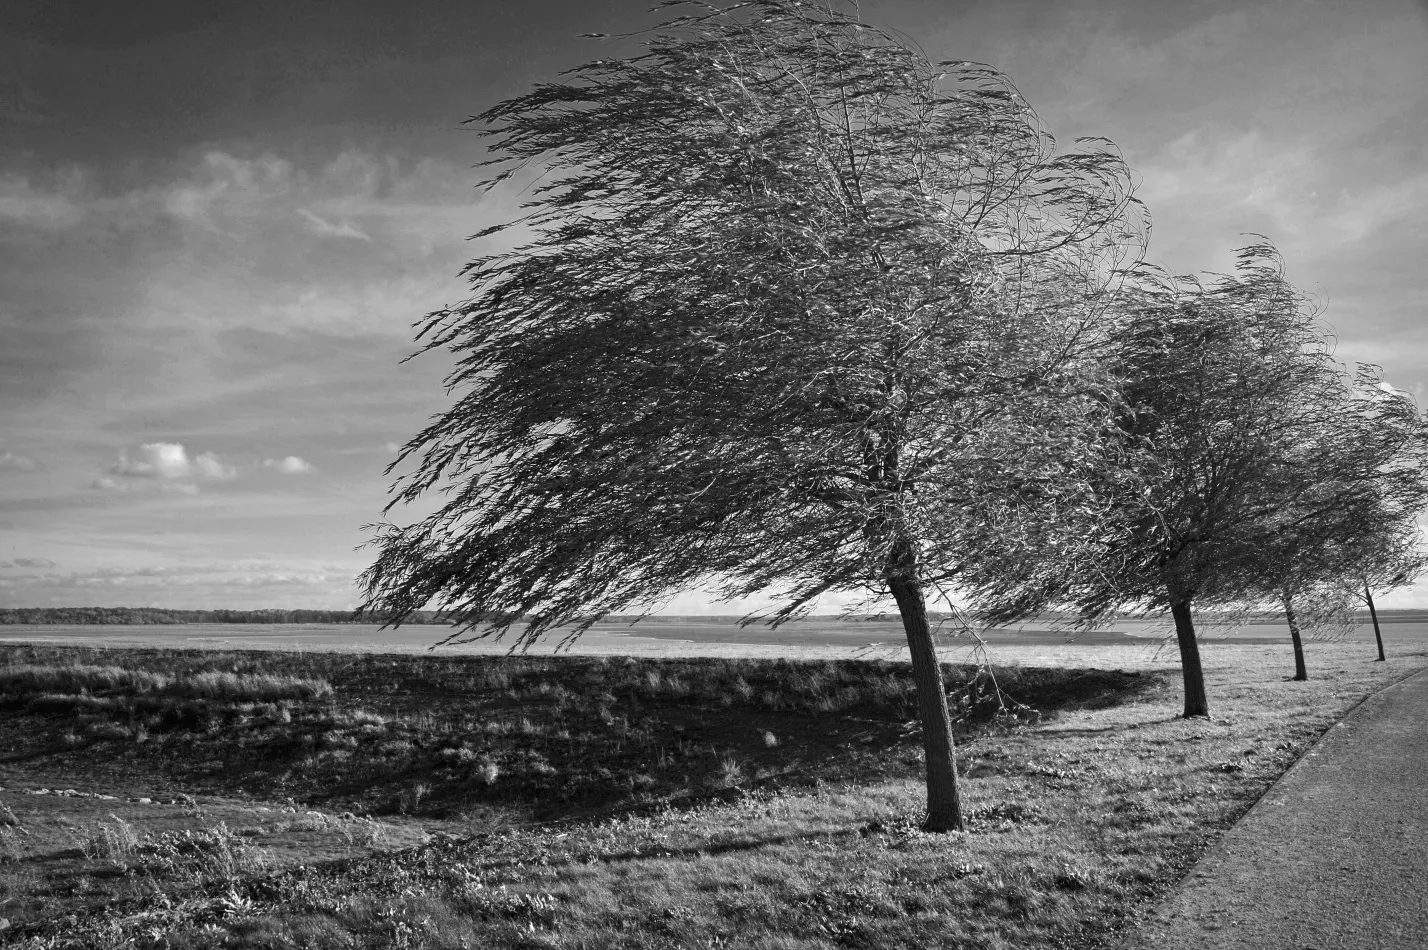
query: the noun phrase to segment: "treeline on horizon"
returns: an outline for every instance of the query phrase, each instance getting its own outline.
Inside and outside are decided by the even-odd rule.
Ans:
[[[389,619],[385,614],[361,613],[355,610],[285,609],[234,610],[230,609],[180,609],[137,607],[46,607],[42,608],[0,608],[0,625],[34,624],[63,625],[203,624],[339,624],[350,623],[383,624]],[[406,615],[402,624],[449,624],[448,615],[442,612],[422,610]]]

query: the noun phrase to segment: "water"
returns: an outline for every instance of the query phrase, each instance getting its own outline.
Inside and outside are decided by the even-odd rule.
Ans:
[[[451,628],[423,625],[384,630],[373,624],[179,624],[171,625],[0,625],[0,643],[58,644],[93,647],[145,647],[226,650],[290,650],[314,652],[419,652],[433,647],[452,632]],[[762,626],[741,627],[728,621],[668,620],[635,625],[600,623],[581,637],[580,647],[615,654],[624,646],[648,653],[660,641],[682,644],[754,644],[779,647],[896,648],[906,645],[901,625],[895,621],[848,622],[835,619],[813,618],[786,624],[774,631]],[[1168,622],[1122,621],[1101,630],[1085,632],[1050,628],[1045,623],[982,632],[988,644],[1034,646],[1073,645],[1092,646],[1145,645],[1172,633]],[[1205,624],[1199,631],[1201,638],[1244,644],[1288,644],[1288,630],[1283,624],[1250,624],[1235,629]],[[1389,648],[1428,645],[1428,621],[1383,623],[1384,640]],[[448,655],[501,651],[513,642],[509,635],[502,644],[486,640],[472,644],[435,647],[437,653]],[[534,652],[550,652],[568,629],[549,633]],[[1355,628],[1347,640],[1372,642],[1373,630],[1366,625]],[[950,644],[971,642],[944,628],[941,638]]]

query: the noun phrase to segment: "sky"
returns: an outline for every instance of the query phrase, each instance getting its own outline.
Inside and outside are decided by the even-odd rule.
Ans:
[[[354,607],[361,598],[352,581],[373,555],[358,548],[387,500],[386,464],[431,415],[449,406],[441,353],[401,363],[414,349],[412,322],[467,295],[458,271],[484,248],[468,236],[513,214],[519,196],[476,191],[484,145],[462,120],[586,60],[634,52],[634,40],[578,38],[581,33],[625,34],[660,22],[647,0],[203,2],[9,0],[0,7],[0,606]],[[1264,233],[1283,251],[1290,280],[1321,299],[1342,360],[1380,363],[1391,383],[1428,400],[1428,5],[1422,0],[1001,0],[863,0],[864,20],[911,36],[934,59],[977,60],[1007,72],[1061,143],[1092,134],[1114,140],[1137,175],[1154,223],[1148,257],[1176,271],[1228,270],[1245,232]],[[729,612],[694,592],[669,602],[672,612]],[[1384,597],[1385,606],[1428,606],[1428,586]]]

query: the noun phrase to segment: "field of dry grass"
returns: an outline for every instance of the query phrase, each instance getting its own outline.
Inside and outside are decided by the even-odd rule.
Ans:
[[[996,649],[995,680],[971,667],[949,666],[972,829],[964,835],[920,833],[921,767],[907,668],[898,662],[711,658],[362,656],[4,648],[0,663],[0,829],[0,913],[16,946],[449,947],[888,947],[927,944],[983,948],[1107,946],[1321,732],[1366,693],[1428,660],[1421,653],[1376,665],[1361,644],[1310,644],[1311,681],[1294,684],[1286,649],[1209,642],[1204,646],[1213,720],[1182,721],[1175,657],[1143,647]],[[168,825],[134,818],[133,796],[174,795]],[[24,794],[40,787],[118,790],[115,800]]]

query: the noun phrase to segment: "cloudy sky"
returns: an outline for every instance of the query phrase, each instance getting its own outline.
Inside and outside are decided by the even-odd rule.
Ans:
[[[658,22],[647,0],[202,2],[9,0],[0,7],[0,606],[97,605],[352,607],[358,600],[351,578],[366,565],[362,526],[379,518],[394,449],[445,404],[441,356],[397,365],[412,350],[411,321],[465,295],[457,270],[482,248],[465,237],[510,214],[516,198],[474,193],[481,144],[460,120],[582,61],[631,50],[629,42],[577,39],[578,33],[622,33]],[[982,60],[1007,72],[1061,141],[1092,134],[1113,138],[1137,172],[1155,224],[1149,256],[1176,270],[1226,269],[1242,232],[1266,233],[1284,251],[1292,280],[1323,298],[1342,359],[1380,362],[1393,382],[1423,398],[1428,369],[1428,9],[1421,0],[998,0],[863,0],[864,19],[913,36],[934,59]],[[1399,595],[1391,605],[1428,604],[1426,591]],[[687,612],[704,606],[693,596],[672,605]]]

